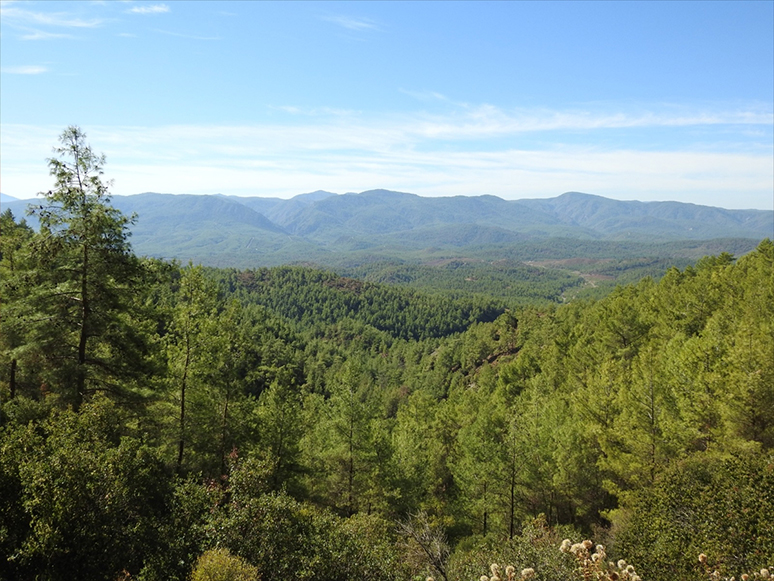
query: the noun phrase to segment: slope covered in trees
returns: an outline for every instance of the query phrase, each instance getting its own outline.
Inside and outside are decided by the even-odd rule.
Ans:
[[[752,250],[760,239],[774,236],[774,214],[761,210],[732,210],[672,202],[617,201],[587,194],[569,193],[546,200],[505,200],[492,196],[465,196],[430,198],[392,191],[378,190],[340,195],[317,191],[288,199],[206,195],[142,194],[116,197],[112,203],[126,215],[139,215],[131,227],[135,249],[139,254],[215,266],[244,268],[297,264],[357,272],[377,262],[420,267],[443,279],[445,271],[435,265],[460,260],[475,268],[482,279],[497,273],[499,260],[537,261],[548,257],[563,260],[577,257],[615,259],[619,268],[607,279],[627,283],[646,275],[659,276],[669,267],[658,262],[676,257],[684,267],[707,253],[729,252],[737,255]],[[622,259],[650,260],[651,269],[625,268]],[[575,273],[556,262],[541,265],[560,277]],[[30,202],[21,200],[3,204],[21,216]],[[550,292],[560,294],[564,285],[557,280]],[[513,282],[531,283],[531,275]],[[715,247],[701,253],[695,246]],[[623,270],[630,278],[618,279]]]
[[[594,535],[614,561],[624,557],[646,581],[707,579],[707,566],[729,579],[774,564],[774,249],[770,239],[737,259],[728,254],[706,257],[692,267],[670,269],[658,283],[647,277],[598,299],[576,300],[564,305],[504,305],[497,299],[453,298],[345,278],[309,269],[212,270],[136,258],[128,242],[125,218],[113,210],[99,175],[103,160],[90,152],[76,127],[62,136],[67,149],[50,164],[58,186],[38,211],[49,220],[36,232],[4,212],[0,241],[0,498],[0,579],[173,579],[206,578],[205,570],[231,571],[261,579],[410,579],[419,575],[460,581],[480,578],[493,562],[535,569],[535,580],[583,579],[574,556],[558,552],[562,539]],[[75,184],[83,171],[94,178],[90,187]]]

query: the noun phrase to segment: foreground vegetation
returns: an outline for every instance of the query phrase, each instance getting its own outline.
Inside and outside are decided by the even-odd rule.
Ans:
[[[128,218],[112,209],[101,176],[102,159],[91,152],[78,128],[69,128],[50,167],[57,185],[35,211],[41,226],[36,233],[6,211],[0,225],[0,397],[0,579],[406,579],[430,576],[448,581],[522,575],[539,580],[587,579],[592,566],[579,562],[580,549],[561,553],[562,539],[594,535],[610,563],[624,559],[644,581],[750,577],[774,563],[774,246],[768,239],[738,261],[728,254],[705,258],[692,267],[671,270],[657,283],[647,278],[595,300],[507,309],[493,297],[445,297],[343,278],[310,269],[210,270],[138,258],[127,241]]]

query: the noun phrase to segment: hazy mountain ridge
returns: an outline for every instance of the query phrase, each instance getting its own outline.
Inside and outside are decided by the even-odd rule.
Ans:
[[[275,264],[299,261],[328,261],[332,256],[349,252],[414,251],[510,245],[556,237],[584,240],[637,241],[643,242],[737,238],[760,239],[774,236],[774,212],[761,210],[734,210],[676,202],[620,201],[573,191],[551,199],[526,199],[510,201],[489,195],[428,198],[408,193],[385,190],[374,190],[340,195],[318,190],[289,199],[211,195],[178,195],[151,193],[113,197],[113,205],[128,215],[137,213],[138,219],[132,227],[133,243],[137,253],[220,265]],[[2,208],[10,208],[18,218],[24,216],[29,200],[7,201],[4,195]]]
[[[519,203],[551,213],[564,223],[591,229],[606,237],[621,238],[656,235],[676,239],[696,239],[718,237],[718,228],[724,231],[724,236],[755,237],[753,233],[758,232],[761,238],[771,236],[774,231],[774,212],[758,210],[733,210],[672,201],[656,202],[620,201],[578,192],[569,192],[555,198],[518,200]]]
[[[341,229],[345,229],[348,235],[364,234],[369,236],[412,231],[417,229],[453,224],[474,224],[487,227],[497,227],[521,233],[531,233],[535,230],[553,226],[561,226],[558,219],[540,210],[522,207],[517,204],[493,196],[424,198],[413,194],[383,190],[371,190],[357,194],[348,194],[327,198],[303,208],[293,217],[293,221],[281,224],[290,231],[299,235],[329,241],[341,236]]]

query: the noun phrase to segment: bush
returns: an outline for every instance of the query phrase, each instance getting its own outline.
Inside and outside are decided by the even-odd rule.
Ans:
[[[199,557],[191,577],[191,581],[255,581],[259,580],[257,568],[251,565],[241,558],[233,555],[227,549],[217,548],[208,551]]]
[[[158,522],[166,514],[171,493],[171,481],[158,451],[150,448],[138,439],[122,433],[123,418],[115,405],[106,399],[96,398],[76,413],[69,410],[56,412],[38,425],[20,426],[1,433],[0,489],[8,503],[0,514],[0,547],[14,558],[0,564],[0,577],[37,579],[51,581],[75,579],[112,580],[124,570],[136,575],[146,558],[160,542]]]
[[[574,578],[575,564],[558,550],[562,540],[562,533],[573,534],[570,529],[548,527],[543,515],[523,525],[521,534],[508,541],[494,535],[476,539],[457,547],[450,561],[449,568],[449,579],[476,580],[489,571],[492,563],[508,564],[514,566],[517,572],[529,568],[535,568],[534,581],[566,581]]]
[[[209,540],[240,555],[256,566],[261,578],[266,581],[292,579],[314,579],[318,581],[386,581],[406,578],[405,571],[395,547],[395,541],[390,532],[393,527],[377,516],[359,515],[346,519],[339,517],[328,511],[295,500],[283,493],[261,493],[255,479],[244,473],[257,469],[260,482],[260,466],[246,462],[234,467],[229,479],[231,485],[226,494],[228,500],[215,510],[209,525]]]
[[[706,454],[678,463],[649,488],[641,490],[624,499],[623,508],[614,513],[614,545],[617,553],[624,555],[651,579],[669,579],[673,581],[691,581],[704,576],[704,568],[697,558],[701,553],[722,576],[738,576],[771,565],[774,561],[774,522],[771,517],[774,512],[774,454],[751,454],[731,458],[714,458]]]

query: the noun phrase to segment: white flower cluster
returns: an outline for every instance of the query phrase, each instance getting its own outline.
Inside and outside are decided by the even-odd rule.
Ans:
[[[714,570],[709,566],[707,554],[701,553],[698,558],[700,564],[704,566],[709,577],[710,581],[737,581],[735,577],[723,577],[718,570]],[[749,581],[753,579],[760,579],[764,580],[773,579],[769,568],[763,568],[758,572],[753,572],[752,575],[745,573],[740,576],[740,581]]]
[[[534,577],[536,571],[532,568],[528,568],[522,569],[519,577],[516,576],[516,569],[510,565],[505,568],[505,577],[501,576],[500,566],[497,564],[491,564],[490,569],[492,576],[482,575],[479,581],[525,581]]]
[[[573,544],[569,539],[565,539],[560,546],[561,552],[573,555],[576,559],[581,570],[586,578],[588,574],[594,573],[596,579],[603,581],[642,581],[633,566],[627,563],[622,559],[615,563],[607,560],[607,554],[604,546],[600,544],[596,545],[590,540],[585,540],[580,543]]]

